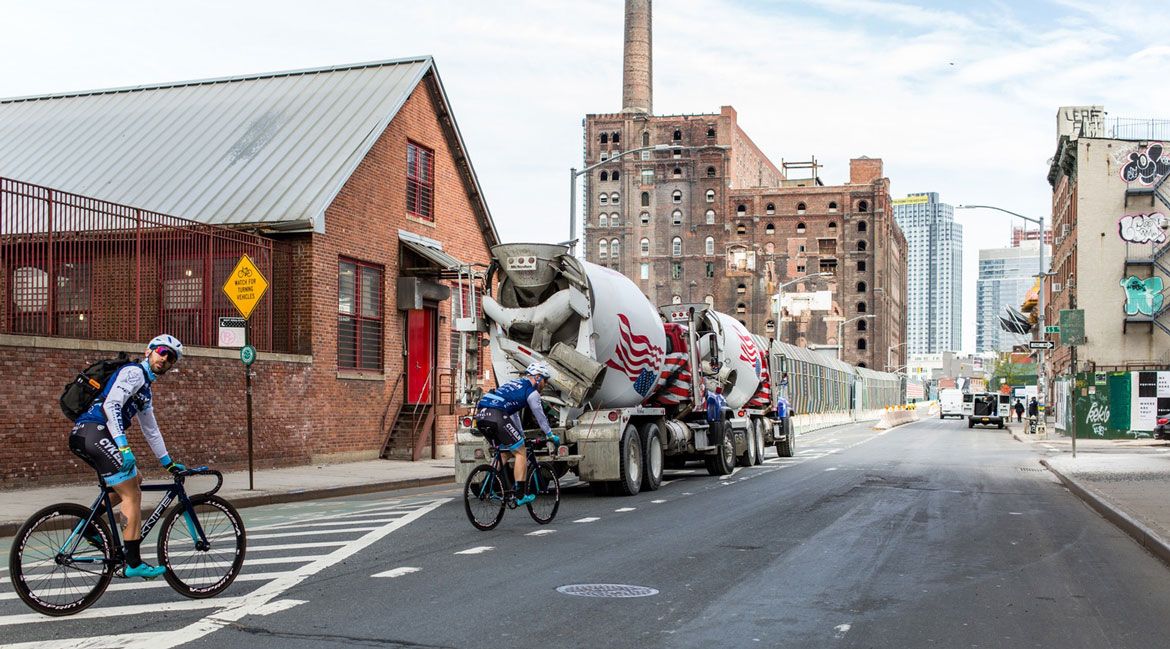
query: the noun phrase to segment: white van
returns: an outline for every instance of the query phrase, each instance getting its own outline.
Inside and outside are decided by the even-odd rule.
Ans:
[[[939,391],[940,420],[949,417],[956,417],[961,419],[966,416],[963,409],[963,395],[962,390],[952,388]]]
[[[972,396],[971,408],[972,412],[968,417],[968,425],[970,429],[977,425],[991,425],[1003,429],[1007,421],[1009,421],[1012,403],[1010,395],[997,393],[980,393]]]

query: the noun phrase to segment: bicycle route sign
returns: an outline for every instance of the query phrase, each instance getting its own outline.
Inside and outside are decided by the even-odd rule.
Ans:
[[[240,260],[227,278],[222,288],[224,292],[243,317],[247,320],[268,288],[268,282],[250,257],[246,254],[241,256]]]
[[[251,345],[244,345],[240,351],[240,359],[245,366],[250,366],[256,361],[256,349]]]

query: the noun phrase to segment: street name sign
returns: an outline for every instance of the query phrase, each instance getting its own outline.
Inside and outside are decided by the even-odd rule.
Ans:
[[[1081,309],[1069,309],[1060,311],[1060,320],[1062,344],[1070,346],[1085,345],[1085,337],[1084,311]]]
[[[1061,334],[1061,329],[1059,325],[1046,325],[1044,334]]]
[[[224,292],[244,318],[248,319],[256,306],[268,288],[268,282],[250,258],[245,254],[241,258],[225,282],[222,288]]]
[[[1040,349],[1049,350],[1054,349],[1055,345],[1054,341],[1029,341],[1029,349]]]

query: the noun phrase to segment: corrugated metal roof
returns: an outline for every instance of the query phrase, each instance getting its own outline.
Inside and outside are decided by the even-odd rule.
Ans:
[[[204,222],[224,225],[255,224],[323,230],[325,209],[428,71],[435,70],[430,56],[353,65],[115,89],[0,100],[0,176]],[[496,233],[485,204],[480,201],[487,222],[485,232]],[[443,104],[448,103],[436,73],[436,82]],[[464,147],[452,119],[456,147]],[[482,197],[473,171],[469,171],[477,194]]]

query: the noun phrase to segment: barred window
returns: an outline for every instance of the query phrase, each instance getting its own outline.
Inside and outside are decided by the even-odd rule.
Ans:
[[[433,222],[434,218],[433,204],[434,184],[433,151],[413,142],[407,142],[407,210],[410,215]]]
[[[382,371],[383,365],[383,267],[347,259],[339,259],[338,289],[339,293],[338,312],[338,369],[348,369]]]

